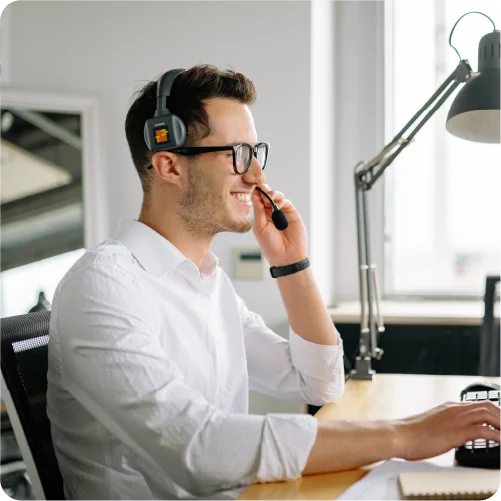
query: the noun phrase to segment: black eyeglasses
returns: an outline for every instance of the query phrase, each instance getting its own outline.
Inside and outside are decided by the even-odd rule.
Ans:
[[[223,151],[231,151],[233,159],[233,168],[235,173],[242,175],[246,173],[249,169],[252,161],[252,156],[255,157],[263,170],[265,168],[269,152],[270,144],[266,142],[260,142],[254,147],[247,143],[241,143],[236,145],[226,146],[189,147],[173,149],[171,152],[185,155],[196,155],[204,153]],[[145,168],[151,168],[151,163],[148,163]]]

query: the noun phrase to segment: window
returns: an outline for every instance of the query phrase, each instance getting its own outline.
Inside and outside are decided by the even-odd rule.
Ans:
[[[37,304],[39,297],[39,292],[44,292],[45,298],[52,303],[55,290],[62,278],[75,262],[85,253],[85,249],[80,249],[11,269],[1,273],[1,317],[6,317],[28,313],[29,310]]]
[[[500,145],[474,143],[456,138],[444,129],[447,113],[460,86],[427,123],[410,144],[385,173],[385,295],[448,295],[482,296],[486,274],[500,274],[500,247],[499,228],[501,212],[501,198],[499,188],[501,182]],[[456,20],[467,11],[482,11],[494,20],[497,30],[501,25],[501,2],[481,0],[421,0],[417,2],[386,2],[385,41],[385,103],[386,141],[390,140],[426,102],[458,64],[458,56],[448,44],[449,33]],[[452,42],[463,59],[468,59],[473,71],[477,70],[478,41],[494,28],[489,20],[477,14],[470,14],[461,20],[454,31]]]

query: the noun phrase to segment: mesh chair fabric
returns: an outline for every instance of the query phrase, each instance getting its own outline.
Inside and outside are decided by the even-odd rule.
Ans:
[[[63,483],[55,455],[50,429],[50,423],[46,413],[46,404],[49,327],[51,311],[40,311],[12,317],[1,319],[1,346],[2,350],[1,363],[2,374],[15,406],[30,449],[47,499],[64,499]]]

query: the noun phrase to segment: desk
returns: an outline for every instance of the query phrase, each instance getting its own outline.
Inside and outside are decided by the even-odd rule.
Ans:
[[[485,378],[478,376],[432,376],[422,375],[376,374],[374,381],[347,381],[345,395],[337,402],[323,406],[315,416],[320,421],[343,419],[364,420],[387,419],[397,419],[421,412],[447,401],[457,401],[461,390],[470,383],[485,380],[499,382],[499,378]],[[370,470],[371,466],[350,471],[304,477],[295,481],[251,485],[239,498],[248,500],[277,499],[294,499],[331,500],[336,498],[349,487],[361,478]],[[444,466],[451,466],[454,462],[454,450],[428,461]]]

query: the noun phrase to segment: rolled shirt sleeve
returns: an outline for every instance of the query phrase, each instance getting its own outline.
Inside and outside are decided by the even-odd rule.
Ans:
[[[289,327],[289,340],[284,339],[266,326],[261,316],[248,310],[242,298],[239,297],[248,366],[250,389],[278,398],[320,406],[340,398],[344,392],[343,342],[337,331],[339,341],[337,345],[322,345],[313,343],[302,338]]]
[[[143,473],[153,493],[162,493],[165,471],[184,491],[183,495],[204,496],[258,482],[289,480],[300,478],[316,436],[317,422],[312,416],[297,414],[265,415],[225,414],[207,401],[199,391],[187,386],[179,369],[164,351],[154,327],[155,321],[145,321],[153,316],[148,297],[137,282],[129,281],[137,287],[123,287],[123,269],[111,267],[107,270],[89,270],[72,278],[81,282],[78,289],[85,292],[89,277],[103,284],[90,295],[75,295],[74,291],[62,289],[59,307],[51,319],[51,329],[58,333],[56,349],[61,351],[61,370],[68,389],[84,408],[148,466]],[[57,410],[49,409],[50,417],[57,421]]]
[[[306,340],[300,336],[289,326],[289,339],[292,364],[300,371],[310,387],[315,390],[317,394],[324,401],[319,405],[339,399],[344,394],[344,375],[343,352],[343,342],[337,329],[338,345],[321,345]]]

